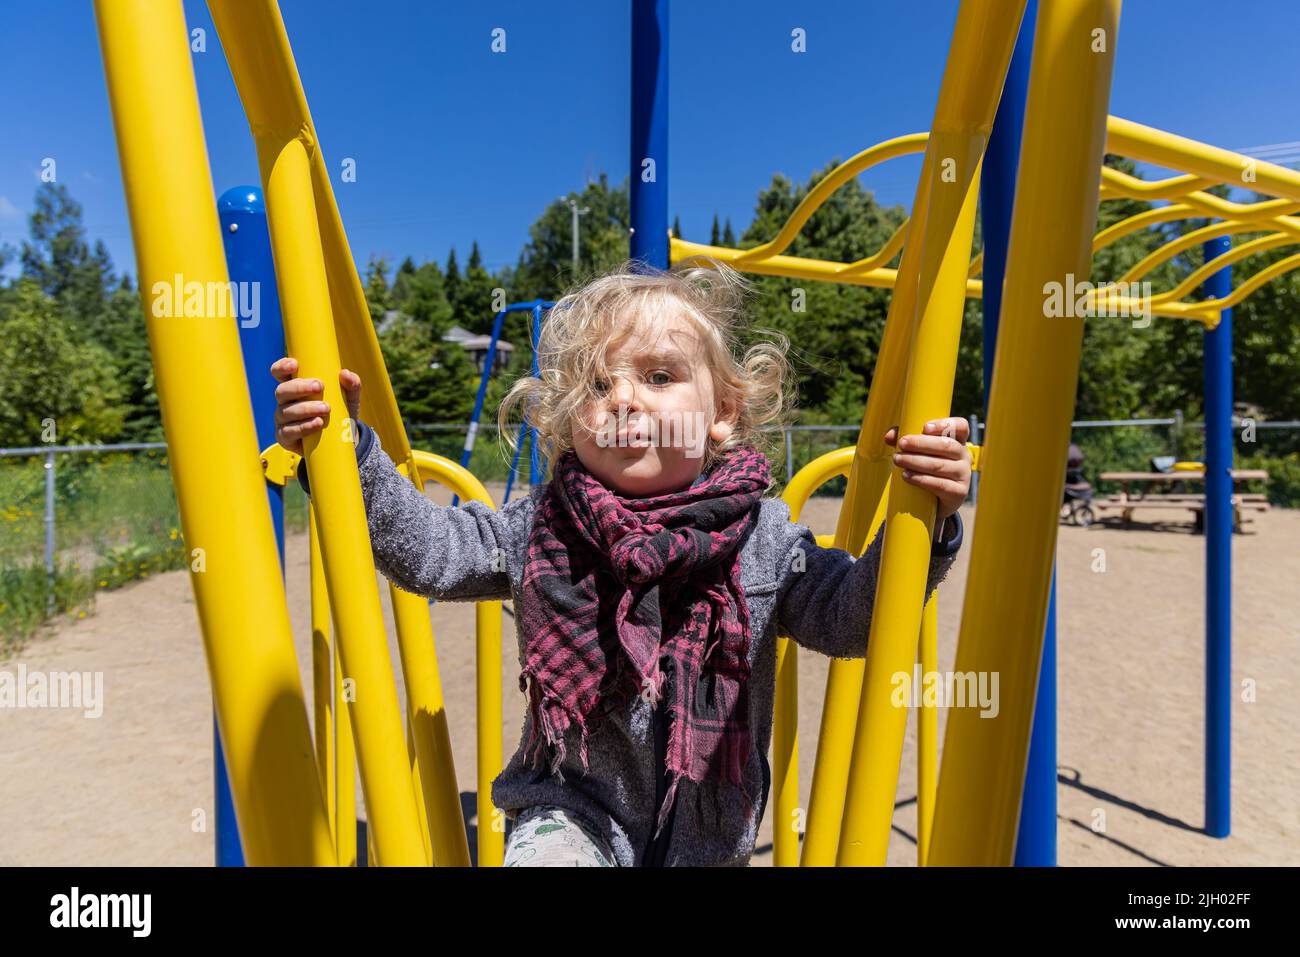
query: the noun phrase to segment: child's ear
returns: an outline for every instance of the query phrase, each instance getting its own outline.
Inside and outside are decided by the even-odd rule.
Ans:
[[[724,401],[709,430],[709,436],[719,443],[726,441],[733,433],[739,417],[739,409],[733,401]]]

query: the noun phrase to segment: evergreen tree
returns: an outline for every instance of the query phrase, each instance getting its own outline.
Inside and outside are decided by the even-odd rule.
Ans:
[[[413,259],[408,255],[402,262],[396,273],[391,287],[389,300],[391,308],[402,310],[406,308],[412,283],[416,273],[416,267]]]
[[[460,324],[468,330],[483,334],[490,333],[495,317],[495,289],[504,288],[504,283],[492,276],[484,266],[479,246],[476,240],[472,245],[471,252],[460,288]]]
[[[449,253],[445,270],[445,277],[444,282],[447,298],[452,308],[453,314],[457,319],[458,324],[464,325],[458,320],[462,313],[461,292],[462,280],[454,246]]]
[[[364,291],[372,322],[378,325],[391,307],[391,292],[386,278],[388,269],[387,261],[381,257],[371,259],[367,265],[364,281]]]
[[[23,275],[32,279],[44,293],[52,299],[67,318],[74,321],[73,334],[79,337],[93,334],[93,326],[102,318],[109,290],[113,282],[111,261],[104,243],[97,241],[92,252],[85,239],[81,208],[63,184],[45,183],[37,189],[33,211],[29,217],[29,240],[23,243],[21,257]]]
[[[444,275],[436,262],[426,262],[410,273],[405,301],[398,316],[380,338],[399,405],[406,421],[419,423],[465,421],[472,409],[473,391],[477,383],[477,372],[471,358],[460,344],[446,341],[445,337],[453,324],[453,312],[446,296]]]

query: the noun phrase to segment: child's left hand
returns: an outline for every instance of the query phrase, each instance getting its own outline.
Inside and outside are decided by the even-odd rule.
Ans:
[[[884,437],[885,443],[900,450],[893,456],[894,463],[903,469],[902,476],[905,481],[936,494],[938,502],[936,521],[941,522],[957,511],[965,500],[970,486],[972,470],[971,455],[965,444],[970,434],[969,423],[962,417],[947,417],[928,422],[922,434],[905,435],[896,443],[898,427],[891,428]]]

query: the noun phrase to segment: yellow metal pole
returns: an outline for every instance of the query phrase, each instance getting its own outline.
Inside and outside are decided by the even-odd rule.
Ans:
[[[207,291],[228,280],[180,0],[98,0],[95,9],[139,272],[139,283],[184,536],[191,553],[191,579],[245,857],[251,865],[333,865],[335,855],[318,776],[244,374],[237,329],[227,296],[217,297],[219,315],[207,314]],[[153,304],[184,302],[191,290],[199,290],[202,307],[170,315]]]
[[[408,709],[407,716],[407,757],[417,808],[417,814],[421,827],[421,835],[426,859],[430,864],[434,863],[433,851],[423,787],[417,755],[415,723]]]
[[[773,846],[773,866],[798,867],[800,848],[799,842],[800,820],[798,786],[798,646],[789,638],[781,636],[777,638],[775,715],[772,736]]]
[[[853,866],[885,864],[908,712],[893,703],[894,675],[910,673],[915,662],[924,609],[936,504],[935,495],[904,482],[896,469],[890,484],[880,574],[872,614],[837,864]],[[950,184],[932,179],[930,209],[920,274],[919,323],[912,351],[898,434],[921,434],[927,421],[949,413],[964,306],[963,284],[973,236],[978,194],[978,172],[988,129],[967,132],[932,136],[941,156],[959,156],[969,171]]]
[[[331,610],[346,671],[356,682],[356,699],[350,703],[368,819],[381,866],[427,864],[410,776],[405,760],[402,716],[397,700],[355,456],[351,421],[335,414],[324,430],[304,440],[304,455],[313,494]],[[288,349],[298,359],[302,375],[321,381],[325,401],[335,410],[346,410],[339,381],[340,360],[332,329],[330,304],[314,204],[310,162],[303,142],[291,139],[264,174],[269,229],[278,282]]]
[[[434,866],[467,867],[471,865],[467,835],[461,806],[448,723],[427,599],[391,586],[390,593],[397,627],[399,650],[408,699],[411,704],[412,738],[419,765],[420,800],[427,826]]]
[[[783,636],[778,636],[772,750],[773,829],[774,867],[797,866],[799,862],[799,834],[806,829],[806,816],[799,807],[798,783],[798,648],[794,642]],[[791,521],[797,522],[808,499],[815,490],[835,476],[848,474],[856,450],[852,446],[824,454],[802,468],[788,482],[782,496],[789,508]]]
[[[499,600],[476,603],[477,829],[477,858],[479,866],[500,866],[504,858],[504,818],[491,802],[491,784],[504,766],[502,703],[502,604]],[[464,502],[477,501],[495,509],[490,494],[472,473],[447,457],[416,450],[412,455],[421,481],[434,481],[453,491]],[[426,729],[437,732],[440,740],[450,741],[440,684],[434,690],[439,708],[426,716]],[[444,773],[455,779],[448,746]],[[468,866],[467,849],[465,859],[452,862],[458,866]],[[457,820],[462,818],[458,800],[456,807]],[[429,672],[437,682],[436,666]]]
[[[313,201],[325,263],[329,299],[340,361],[365,381],[360,418],[376,430],[386,451],[421,488],[419,473],[411,470],[411,451],[343,226],[279,9],[274,0],[208,0],[257,146],[263,181],[287,142],[301,137],[308,146]],[[422,769],[420,781],[434,863],[441,866],[467,866],[470,859],[439,679],[434,639],[426,599],[389,586],[408,700],[414,717],[416,754]]]
[[[950,135],[973,124],[978,129],[990,130],[999,87],[1007,65],[1024,2],[996,5],[966,1],[959,12],[934,123],[936,132],[946,130],[942,148],[932,133],[926,149],[913,206],[908,242],[903,253],[855,457],[837,531],[836,544],[858,555],[883,522],[892,453],[882,438],[889,427],[899,424],[904,380],[916,332],[916,314],[926,236],[933,234],[930,211],[932,182],[950,179],[958,159]],[[850,763],[866,662],[862,659],[832,661],[827,685],[802,863],[809,866],[829,866],[836,862],[848,785]],[[972,44],[985,43],[988,61],[979,65],[980,52]],[[967,293],[977,281],[964,280]]]
[[[336,642],[332,642],[329,601],[313,505],[308,502],[309,535],[309,567],[313,640],[313,665],[316,678],[315,693],[330,702],[326,715],[322,718],[317,697],[317,734],[318,762],[330,771],[328,776],[322,775],[339,866],[356,866],[356,838],[355,759],[348,709],[344,707],[345,695],[341,662]],[[326,739],[332,747],[323,759],[318,756],[322,740],[319,723],[328,719],[330,732]],[[329,683],[322,689],[319,680],[321,668],[317,654],[328,652],[330,665],[323,668]]]
[[[335,740],[336,744],[335,761],[336,774],[335,801],[336,808],[335,841],[340,866],[354,866],[358,865],[355,748],[349,710],[346,706],[346,689],[342,663],[336,641],[334,647]]]
[[[960,8],[927,151],[928,202],[923,231],[914,215],[913,236],[921,246],[911,321],[917,323],[899,421],[900,435],[922,431],[926,420],[948,413],[974,221],[977,175],[1024,5],[965,1]],[[900,481],[891,480],[885,546],[863,675],[837,860],[841,864],[884,863],[907,713],[890,705],[891,674],[912,669],[920,630],[934,510],[934,497]]]
[[[937,706],[927,706],[923,696],[922,700],[913,702],[917,719],[917,865],[926,866],[931,838],[938,774],[937,745]],[[926,676],[937,673],[937,593],[926,602],[922,622],[919,656],[923,687]]]
[[[310,605],[312,633],[313,697],[316,753],[322,791],[326,802],[328,820],[332,832],[337,833],[335,745],[334,736],[334,648],[331,640],[329,600],[321,561],[319,539],[313,505],[308,502]]]
[[[503,767],[502,702],[502,605],[495,602],[479,602],[476,607],[477,699],[477,810],[477,849],[479,867],[500,867],[504,858],[504,817],[491,802],[491,784]]]
[[[897,424],[904,381],[915,330],[913,315],[922,245],[919,230],[904,248],[899,270],[900,281],[892,295],[880,351],[837,526],[835,545],[859,556],[884,522],[888,481],[892,470],[891,449],[883,440],[888,429]],[[832,659],[826,684],[801,865],[832,866],[835,862],[842,821],[865,659]],[[913,205],[913,222],[923,222],[928,218],[930,154],[926,152]]]
[[[948,717],[929,865],[1011,865],[1013,858],[1058,527],[1060,499],[1080,355],[1083,319],[1045,316],[1044,285],[1089,277],[1111,79],[1120,8],[1119,0],[1053,0],[1039,8],[1005,281],[1003,316],[989,407],[988,440],[982,456],[978,523],[974,534],[955,671],[998,675],[1000,708],[996,718],[982,717],[978,708],[953,708]]]

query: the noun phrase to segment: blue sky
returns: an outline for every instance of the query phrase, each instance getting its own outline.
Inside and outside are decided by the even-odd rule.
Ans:
[[[357,183],[334,183],[354,255],[362,264],[373,255],[443,259],[452,245],[464,256],[476,238],[491,268],[515,262],[530,225],[549,202],[603,171],[620,182],[628,167],[629,3],[622,0],[567,0],[453,3],[437,0],[280,0],[317,129],[332,169],[347,155],[357,161]],[[955,0],[812,0],[799,4],[769,0],[700,0],[674,3],[671,22],[670,197],[686,238],[705,239],[715,211],[741,228],[749,222],[757,193],[777,171],[800,181],[834,157],[845,158],[875,141],[928,128],[956,10]],[[1127,0],[1123,8],[1111,112],[1232,149],[1300,140],[1300,74],[1293,51],[1300,10],[1295,0]],[[135,265],[91,3],[86,0],[7,1],[0,45],[0,243],[22,240],[43,157],[56,158],[59,178],[83,205],[89,234],[106,242],[120,271]],[[204,3],[185,0],[189,24],[208,29],[208,52],[193,55],[216,191],[257,180],[256,161],[244,116]],[[910,202],[917,164],[899,160],[863,178],[883,202]],[[807,53],[790,52],[792,28],[807,30]],[[490,32],[507,29],[507,53],[490,52]],[[1196,48],[1210,39],[1219,45],[1212,56]]]

